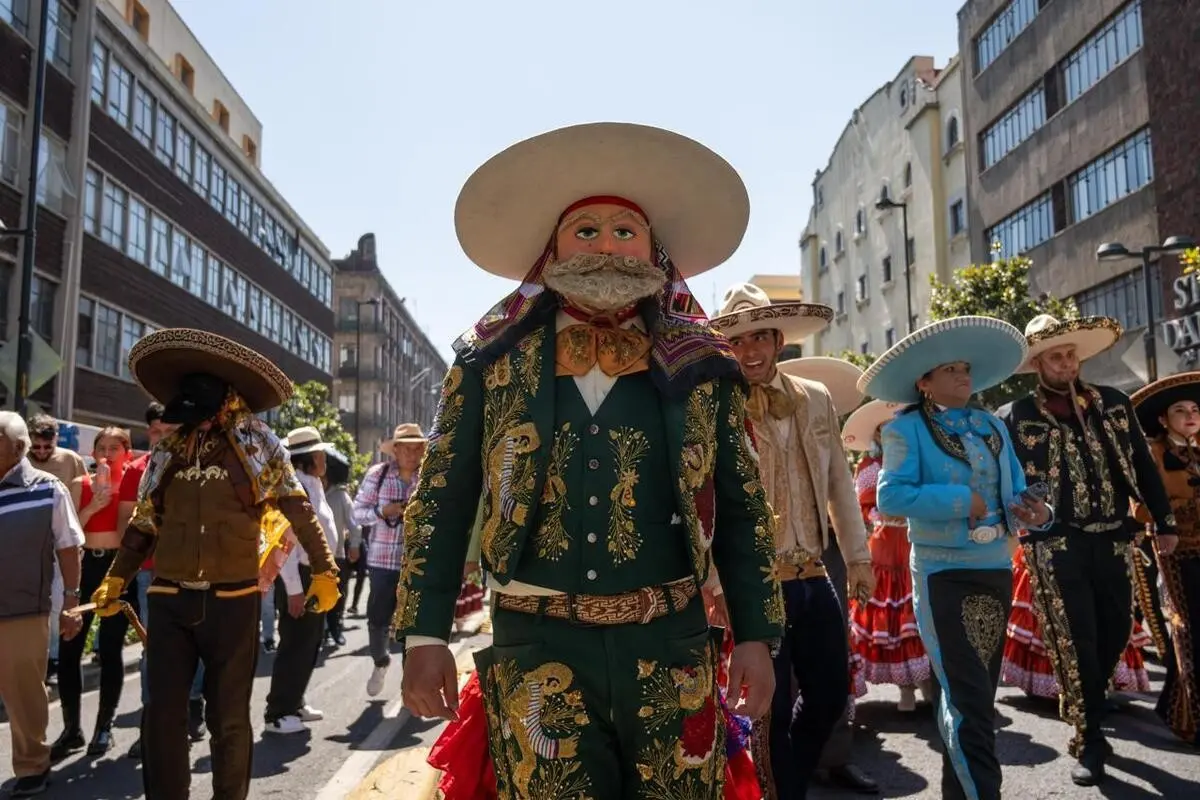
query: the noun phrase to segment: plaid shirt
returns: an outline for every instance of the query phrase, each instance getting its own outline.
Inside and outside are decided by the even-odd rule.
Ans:
[[[373,466],[367,473],[354,501],[353,510],[353,520],[355,524],[373,526],[368,542],[367,567],[400,571],[403,550],[403,526],[401,522],[390,523],[382,518],[379,512],[386,505],[393,502],[406,503],[415,487],[415,479],[409,483],[402,480],[394,460]],[[386,464],[387,474],[382,476]]]

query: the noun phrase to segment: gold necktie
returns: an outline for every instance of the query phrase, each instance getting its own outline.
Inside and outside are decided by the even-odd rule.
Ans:
[[[558,332],[556,339],[556,376],[570,375],[581,377],[589,373],[597,364],[607,376],[616,377],[638,373],[649,369],[650,337],[639,330],[590,324],[574,324]]]
[[[747,408],[753,421],[761,423],[765,420],[765,415],[769,414],[773,419],[783,419],[795,413],[795,402],[792,397],[782,390],[771,385],[754,384],[751,390]]]

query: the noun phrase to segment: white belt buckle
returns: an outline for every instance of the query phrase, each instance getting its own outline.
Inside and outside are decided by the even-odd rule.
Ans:
[[[998,526],[992,525],[986,525],[972,529],[969,534],[970,540],[976,544],[985,545],[994,542],[999,536],[999,530]]]

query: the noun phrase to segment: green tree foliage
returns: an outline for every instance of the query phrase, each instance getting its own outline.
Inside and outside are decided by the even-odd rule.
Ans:
[[[933,290],[929,316],[932,321],[967,315],[990,316],[1004,320],[1021,330],[1038,314],[1047,313],[1061,319],[1071,319],[1079,317],[1074,301],[1069,298],[1065,300],[1046,295],[1035,298],[1030,296],[1028,277],[1032,262],[1025,256],[998,259],[991,263],[971,265],[958,271],[949,283],[942,283],[933,275],[930,279]],[[1017,375],[978,395],[978,400],[989,409],[993,410],[1032,391],[1035,384],[1031,376]]]
[[[858,351],[847,349],[833,356],[838,359],[846,361],[864,371],[878,358],[873,354],[864,354]]]
[[[338,409],[329,402],[329,388],[316,380],[297,386],[291,399],[280,408],[278,417],[273,426],[274,431],[282,438],[291,430],[306,426],[315,427],[320,433],[323,441],[332,444],[351,460],[351,483],[356,487],[370,463],[370,454],[358,454],[353,435],[343,427]]]

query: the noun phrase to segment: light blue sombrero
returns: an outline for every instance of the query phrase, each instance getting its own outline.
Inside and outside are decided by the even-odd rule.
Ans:
[[[998,384],[1012,375],[1025,359],[1028,347],[1025,335],[1009,323],[996,318],[981,316],[962,316],[932,323],[906,336],[876,360],[864,373],[858,383],[858,389],[866,395],[889,402],[914,403],[921,399],[915,382],[940,365],[961,361],[970,363],[974,391],[979,392]]]

